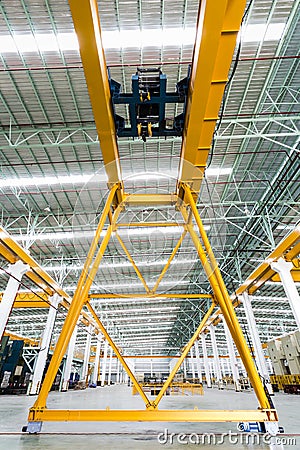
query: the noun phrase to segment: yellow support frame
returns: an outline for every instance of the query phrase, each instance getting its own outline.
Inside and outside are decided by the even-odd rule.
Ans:
[[[184,196],[188,203],[181,206],[180,210],[186,227],[157,281],[160,281],[168,269],[187,232],[190,234],[213,291],[213,296],[212,303],[192,337],[183,350],[168,378],[163,385],[159,393],[151,402],[127,364],[117,347],[90,304],[89,291],[112,233],[115,229],[118,217],[128,204],[133,205],[127,200],[131,197],[125,195],[123,200],[112,214],[110,210],[114,209],[113,200],[119,185],[115,184],[109,195],[93,240],[69,310],[38,397],[29,412],[28,422],[59,421],[145,421],[208,422],[257,421],[262,422],[277,421],[277,412],[271,406],[253,362],[250,352],[235,314],[234,307],[226,289],[219,269],[211,248],[194,200],[190,187],[184,184],[180,187],[184,190]],[[205,410],[160,410],[158,406],[164,394],[170,385],[177,371],[201,332],[205,329],[217,305],[217,312],[223,314],[227,323],[253,386],[259,403],[259,409],[246,411],[226,410],[209,411]],[[46,406],[47,397],[76,323],[85,304],[97,326],[109,343],[117,357],[133,382],[135,388],[145,403],[145,410],[81,410],[49,410]],[[110,223],[100,244],[100,236],[107,219]],[[200,238],[193,228],[193,217],[198,227]],[[136,265],[125,246],[124,250],[130,261]],[[146,290],[144,297],[148,295],[146,283],[143,283]],[[152,202],[154,205],[156,196],[152,195]],[[161,204],[161,199],[159,195],[157,204]],[[154,298],[160,295],[153,293]],[[139,271],[135,265],[137,276]],[[212,297],[206,294],[206,298]]]
[[[242,0],[219,0],[217,8],[214,2],[201,2],[199,13],[190,84],[189,88],[178,178],[177,194],[152,195],[146,194],[124,195],[109,89],[96,0],[83,1],[69,0],[72,15],[80,46],[80,51],[100,142],[109,180],[110,193],[104,209],[72,302],[39,394],[29,413],[29,422],[56,421],[141,421],[212,422],[253,421],[262,422],[277,421],[277,411],[272,409],[255,367],[208,240],[194,200],[198,195],[216,121],[234,49],[235,43],[246,1]],[[160,392],[154,400],[150,401],[139,384],[89,303],[89,291],[112,233],[116,228],[117,219],[122,209],[126,204],[130,206],[149,206],[174,205],[180,208],[185,224],[185,231],[163,270],[155,287],[157,289],[187,231],[190,234],[213,291],[214,298],[211,305],[193,336],[186,346]],[[159,410],[158,406],[163,395],[193,344],[205,327],[217,304],[224,317],[248,372],[259,403],[259,409],[246,411],[224,410],[213,411],[201,410]],[[46,406],[47,397],[74,328],[82,309],[85,304],[102,332],[108,341],[139,392],[145,404],[146,410],[48,410]],[[146,283],[126,248],[122,246],[146,290],[144,297],[157,297],[156,293],[147,291]],[[98,249],[100,234],[108,218],[110,224]],[[195,232],[192,221],[193,216],[197,224],[201,238]]]
[[[236,291],[236,296],[240,295],[244,292],[247,292],[252,295],[264,285],[269,280],[280,280],[276,276],[276,272],[271,269],[271,263],[278,260],[281,256],[288,261],[292,261],[300,254],[300,225],[299,225],[286,236],[259,266],[255,269]],[[299,275],[297,268],[291,272],[295,282]]]
[[[69,0],[70,8],[80,48],[80,52],[94,117],[106,171],[108,178],[109,186],[118,185],[113,203],[116,207],[122,198],[123,185],[119,157],[110,90],[105,57],[101,34],[100,22],[97,1],[93,0],[77,1],[79,0]]]
[[[196,36],[186,110],[178,177],[178,194],[182,199],[184,191],[179,188],[183,185],[179,182],[189,183],[192,189],[195,200],[198,196],[206,165],[225,87],[228,79],[228,74],[232,60],[237,38],[246,4],[246,0],[219,0],[218,2],[210,1],[200,2]]]

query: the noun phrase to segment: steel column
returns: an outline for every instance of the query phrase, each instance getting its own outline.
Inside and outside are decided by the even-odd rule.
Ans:
[[[225,320],[223,316],[222,319],[225,333],[226,341],[228,349],[230,362],[230,366],[234,383],[235,385],[235,390],[240,392],[241,388],[239,380],[239,374],[237,361],[233,344],[233,341],[229,330]]]
[[[186,363],[186,359],[183,360],[183,366],[184,378],[186,381],[187,377],[187,370]]]
[[[223,389],[223,384],[221,370],[219,357],[216,339],[215,331],[215,327],[211,324],[209,327],[211,338],[212,345],[213,349],[214,359],[214,364],[216,375],[218,387],[219,389]]]
[[[106,372],[107,360],[108,346],[108,342],[109,341],[105,340],[104,347],[104,353],[102,361],[101,379],[101,384],[102,388],[105,384]]]
[[[257,328],[250,297],[246,291],[242,295],[244,308],[247,322],[255,354],[255,358],[259,373],[268,382],[267,386],[270,393],[273,393],[268,372],[262,347],[262,345]]]
[[[92,328],[90,325],[87,329],[87,333],[86,344],[85,349],[84,358],[81,375],[81,379],[85,381],[86,383],[87,386],[88,384],[88,378],[87,380],[88,374],[88,367],[90,356],[91,342],[91,338]]]
[[[112,384],[111,383],[111,379],[112,363],[113,350],[114,349],[110,348],[110,355],[109,364],[108,379],[108,385]]]
[[[95,356],[94,363],[94,368],[92,376],[92,384],[96,385],[97,386],[98,379],[98,375],[100,358],[101,346],[102,340],[102,336],[98,334],[97,337],[97,343]]]
[[[116,383],[118,383],[119,385],[120,381],[120,362],[118,358],[117,364],[117,368],[116,379]]]
[[[15,263],[11,265],[8,270],[10,274],[10,276],[0,304],[0,341],[2,337],[11,311],[11,310],[21,282],[22,276],[31,268],[20,260]]]
[[[35,364],[33,376],[28,392],[28,395],[35,395],[39,393],[40,388],[43,375],[47,360],[51,339],[56,317],[57,311],[57,306],[60,300],[59,294],[54,294],[51,300],[52,307],[49,308],[48,315],[38,355]]]
[[[191,367],[192,375],[193,380],[195,380],[195,369],[194,364],[193,349],[193,345],[190,350],[190,363]]]
[[[300,296],[292,276],[291,271],[294,267],[292,262],[286,261],[282,258],[279,258],[276,262],[272,262],[271,265],[272,270],[276,271],[279,275],[284,289],[287,297],[289,301],[291,309],[293,313],[298,329],[300,331]]]
[[[61,389],[63,391],[67,391],[68,389],[71,371],[72,366],[75,347],[77,335],[78,327],[78,323],[75,327],[68,345],[67,356],[63,375],[63,379]]]
[[[202,383],[202,373],[200,359],[199,348],[198,339],[197,339],[194,344],[196,360],[197,371],[198,375],[199,382]]]
[[[205,335],[202,332],[200,336],[201,338],[201,342],[203,354],[204,368],[207,386],[208,388],[212,388],[211,379],[209,365],[207,350],[206,341]]]

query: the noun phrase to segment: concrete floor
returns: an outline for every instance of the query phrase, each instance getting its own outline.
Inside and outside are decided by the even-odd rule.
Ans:
[[[42,434],[36,435],[20,434],[22,426],[27,424],[27,415],[29,407],[33,405],[35,397],[19,396],[0,396],[0,449],[10,450],[21,449],[48,449],[57,450],[69,448],[73,450],[90,450],[102,448],[118,450],[125,449],[194,448],[203,448],[209,445],[189,443],[189,436],[184,438],[185,444],[179,443],[176,435],[171,445],[170,433],[198,434],[209,433],[236,433],[236,423],[219,423],[126,423],[78,422],[74,423],[56,422],[43,424]],[[48,408],[66,409],[71,408],[94,409],[110,407],[112,409],[144,409],[144,405],[140,397],[131,395],[131,389],[125,385],[115,385],[115,386],[62,393],[51,392],[48,399]],[[205,389],[205,396],[167,396],[162,399],[160,409],[192,409],[196,406],[200,409],[257,409],[257,402],[252,392],[219,391],[215,389]],[[262,442],[246,446],[245,441],[237,443],[232,442],[238,438],[233,437],[230,443],[227,436],[224,444],[220,444],[220,435],[215,444],[223,449],[242,448],[300,449],[300,397],[280,393],[275,395],[274,400],[280,419],[280,425],[284,427],[285,434],[281,439],[288,439],[292,437],[296,440],[296,445],[283,445],[278,443],[270,445]],[[164,444],[158,442],[157,434],[164,433],[167,428],[168,442]],[[296,436],[286,436],[286,434],[299,434]],[[192,442],[198,439],[193,435]],[[165,440],[162,434],[161,441]]]

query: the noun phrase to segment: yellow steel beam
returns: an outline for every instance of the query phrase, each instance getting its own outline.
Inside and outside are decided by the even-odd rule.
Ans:
[[[300,282],[300,269],[292,269],[291,271],[291,275],[295,283],[296,282]],[[277,282],[281,282],[281,281],[280,277],[278,273],[275,273],[272,277],[270,281]]]
[[[283,239],[265,260],[265,261],[258,266],[237,290],[235,294],[240,296],[243,292],[248,291],[251,295],[258,290],[265,282],[269,280],[274,276],[276,272],[272,270],[270,266],[271,262],[277,261],[281,257],[285,258],[287,255],[287,260],[292,260],[299,254],[300,250],[300,224],[294,230]]]
[[[161,422],[261,422],[278,421],[276,410],[272,409],[258,410],[199,410],[197,409],[191,410],[112,410],[108,409],[104,410],[71,410],[43,409],[31,408],[28,418],[29,422],[64,421],[98,421],[117,422],[130,421]]]
[[[47,293],[43,292],[37,293],[31,292],[27,292],[29,293],[18,293],[15,299],[13,306],[13,308],[28,308],[32,307],[47,308],[49,307],[48,297],[49,297]],[[3,293],[0,293],[0,302],[2,301]]]
[[[202,298],[211,299],[213,295],[209,294],[196,293],[190,294],[173,294],[169,293],[163,294],[151,294],[153,293],[145,294],[137,294],[133,293],[125,294],[101,294],[93,293],[88,295],[89,299],[95,298],[95,299],[99,298],[100,299],[111,299],[115,298],[119,299],[124,298],[149,298],[156,299],[154,298],[187,299],[197,299]]]
[[[0,255],[7,259],[11,257],[9,255],[13,255],[16,260],[20,260],[29,265],[30,269],[25,275],[37,284],[37,286],[51,295],[55,292],[59,294],[62,298],[67,298],[68,296],[61,288],[51,276],[47,274],[33,258],[16,242],[13,239],[1,226],[0,229]],[[10,253],[8,255],[7,251]],[[9,263],[11,261],[8,259]]]
[[[15,263],[18,259],[16,255],[9,250],[6,246],[1,243],[1,228],[0,231],[0,255],[7,261],[11,264]]]
[[[117,232],[116,230],[115,234],[122,248],[128,259],[132,265],[138,277],[142,283],[146,291],[146,293],[150,292],[150,290],[146,282],[139,269],[136,265],[133,259],[125,245],[123,241]]]
[[[14,309],[19,308],[30,308],[28,309],[37,308],[49,308],[50,305],[44,301],[40,300],[42,301],[20,301],[14,302],[13,307]],[[34,319],[34,316],[33,317]]]
[[[196,37],[186,111],[186,116],[183,134],[178,180],[190,184],[195,199],[198,195],[202,178],[204,172],[221,103],[236,42],[236,38],[239,31],[242,18],[246,3],[246,0],[221,0],[217,3],[206,1],[200,2]],[[178,184],[180,198],[184,193]],[[195,166],[199,170],[194,170]]]
[[[192,337],[188,343],[185,347],[181,355],[175,365],[173,369],[164,383],[159,393],[155,399],[152,403],[155,407],[157,407],[167,389],[171,383],[174,377],[182,363],[185,358],[189,352],[194,343],[197,339],[199,335],[202,331],[207,321],[211,315],[215,307],[214,302],[212,304],[204,316],[200,324],[194,333]]]
[[[163,278],[167,271],[171,263],[180,247],[187,232],[187,230],[184,230],[170,256],[160,275],[157,280],[151,292],[154,294],[155,294],[158,287]]]
[[[169,206],[175,205],[178,198],[176,194],[131,194],[124,197],[123,202],[130,206],[150,206],[171,205]]]
[[[300,253],[300,240],[296,245],[295,244],[291,250],[290,250],[285,254],[285,258],[287,261],[291,261],[295,259]]]
[[[34,339],[20,335],[12,333],[9,331],[5,331],[4,334],[4,336],[8,336],[10,339],[15,340],[20,340],[24,341],[25,344],[28,344],[32,346],[38,346],[40,345],[40,341],[36,339]]]
[[[141,294],[89,294],[88,297],[90,299],[97,298],[101,299],[122,298],[149,298],[154,299],[158,298],[171,299],[198,299],[203,298],[210,299],[213,297],[209,294],[153,294],[149,293]],[[49,308],[49,303],[46,301],[50,296],[43,291],[35,293],[23,293],[17,294],[17,296],[13,306],[15,308]],[[62,299],[60,304],[67,309],[69,309],[71,298],[66,299]],[[2,298],[3,294],[4,293],[0,293],[0,303]],[[44,301],[42,300],[44,297]]]
[[[75,29],[79,43],[81,57],[87,85],[102,153],[109,184],[110,187],[116,183],[120,186],[116,192],[116,198],[113,203],[116,205],[122,201],[122,179],[114,120],[110,90],[108,78],[107,69],[102,41],[99,14],[96,0],[87,0],[83,1],[73,0],[69,0],[69,3]]]
[[[124,227],[124,228],[135,227],[139,228],[140,227],[159,227],[157,228],[164,227],[184,227],[184,225],[183,223],[173,222],[133,222],[129,223],[117,223],[116,226],[117,228]]]
[[[112,225],[109,226],[104,236],[98,250],[98,244],[100,240],[102,231],[113,203],[113,202],[118,185],[114,185],[111,189],[102,212],[95,236],[91,244],[84,267],[80,276],[76,290],[58,340],[39,394],[34,406],[39,408],[46,406],[47,397],[62,360],[84,304],[87,300],[90,288],[93,282],[102,258],[109,241],[112,231]],[[120,210],[118,208],[114,215]]]

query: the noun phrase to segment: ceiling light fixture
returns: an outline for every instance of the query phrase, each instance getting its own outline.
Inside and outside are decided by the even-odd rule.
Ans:
[[[166,29],[157,29],[102,31],[103,46],[107,49],[135,48],[173,46],[194,45],[196,33],[196,28],[168,28]],[[52,34],[54,33],[21,34],[3,35],[0,38],[0,53],[23,53],[38,52],[79,51],[79,47],[76,32]],[[247,25],[243,31],[242,36],[243,42],[253,42],[279,40],[283,34],[285,23],[274,23],[269,25],[263,24],[255,24]]]

